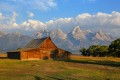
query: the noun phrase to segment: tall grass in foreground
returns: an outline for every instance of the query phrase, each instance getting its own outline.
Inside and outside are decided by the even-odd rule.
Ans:
[[[0,59],[0,80],[120,80],[120,60],[119,58],[115,58],[109,57],[110,58],[104,57],[89,57],[77,56],[73,55],[72,57],[71,55],[71,60],[67,61],[63,61],[45,60],[39,60],[27,61],[23,61],[11,59]]]

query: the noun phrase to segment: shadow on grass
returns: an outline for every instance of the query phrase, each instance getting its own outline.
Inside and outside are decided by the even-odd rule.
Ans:
[[[77,80],[79,79],[71,78],[69,77],[71,76],[67,77],[66,75],[65,79],[56,77],[50,76],[46,76],[46,77],[56,80]]]
[[[84,64],[94,64],[107,66],[118,67],[120,67],[120,62],[111,61],[107,60],[108,61],[96,60],[63,60],[66,62],[81,63]]]
[[[42,80],[42,78],[37,76],[34,76],[35,80]]]
[[[55,80],[65,80],[63,79],[57,78],[52,76],[45,76],[51,78]]]

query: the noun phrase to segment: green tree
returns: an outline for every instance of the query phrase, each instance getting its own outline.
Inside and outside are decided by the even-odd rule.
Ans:
[[[120,38],[114,41],[110,44],[108,49],[109,51],[109,56],[120,57]]]
[[[101,45],[98,49],[98,56],[100,57],[104,57],[108,55],[107,52],[108,54],[108,46],[104,45],[102,47]]]
[[[100,46],[101,45],[93,45],[89,47],[88,52],[91,56],[95,57],[98,56],[99,52],[98,50]]]
[[[87,54],[87,49],[86,48],[82,48],[81,50],[80,48],[81,55],[85,56],[89,56]]]

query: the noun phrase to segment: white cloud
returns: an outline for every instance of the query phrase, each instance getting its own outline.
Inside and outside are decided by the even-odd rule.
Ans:
[[[93,15],[93,14],[86,13],[80,14],[77,16],[73,18],[61,18],[54,20],[50,20],[46,22],[45,23],[38,20],[34,20],[30,19],[25,21],[20,24],[19,25],[16,21],[16,17],[19,15],[15,12],[13,12],[13,16],[10,17],[2,15],[1,13],[0,16],[4,17],[5,18],[1,20],[3,21],[0,21],[1,28],[4,29],[17,29],[28,30],[32,31],[36,30],[45,29],[51,30],[60,28],[65,31],[69,31],[69,32],[74,28],[72,27],[79,26],[83,29],[89,29],[93,31],[103,30],[104,31],[108,33],[114,33],[118,35],[120,34],[120,12],[116,12],[114,10],[111,14],[99,12]]]
[[[18,15],[18,13],[14,12],[13,13],[12,19],[11,17],[12,22],[16,22],[16,18]]]
[[[34,13],[30,12],[27,14],[29,15],[27,16],[31,18],[35,16]]]
[[[14,11],[12,15],[5,15],[7,16],[2,15],[2,19],[0,21],[0,29],[3,30],[9,30],[16,29],[20,29],[19,25],[20,26],[21,25],[17,24],[16,19],[18,15],[19,14],[15,12]]]
[[[4,18],[3,17],[2,13],[0,13],[0,19]]]
[[[73,24],[73,18],[60,18],[56,20],[51,20],[45,23],[46,26],[47,26],[48,29],[53,30],[53,29],[57,29],[57,28],[65,29],[65,30],[68,29],[69,30],[74,24]],[[69,29],[68,28],[69,28]]]
[[[34,30],[45,29],[46,27],[44,23],[37,20],[29,20],[24,22],[20,25],[26,29],[24,30]]]
[[[5,10],[9,11],[7,10],[12,11],[17,11],[19,9],[21,11],[26,10],[24,11],[29,10],[34,10],[38,9],[36,10],[46,11],[47,10],[56,8],[57,4],[55,1],[56,0],[16,0],[4,1],[4,0],[0,2],[0,8],[1,10]]]
[[[35,0],[35,3],[34,1],[35,4],[33,4],[35,8],[39,9],[40,10],[46,10],[50,9],[55,8],[57,4],[56,4],[54,0]],[[31,4],[30,3],[30,5],[31,5]]]

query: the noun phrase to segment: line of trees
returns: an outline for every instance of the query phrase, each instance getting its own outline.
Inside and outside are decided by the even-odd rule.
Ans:
[[[120,57],[120,38],[112,42],[111,43],[109,46],[104,45],[100,46],[102,45],[93,45],[88,48],[89,49],[84,48],[80,49],[80,53],[81,52],[83,56],[91,56],[96,57],[96,56],[100,57],[111,56],[116,57]]]

